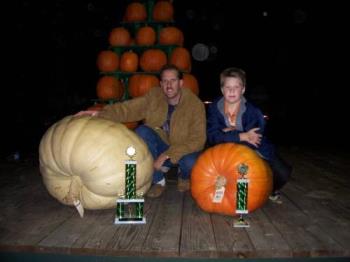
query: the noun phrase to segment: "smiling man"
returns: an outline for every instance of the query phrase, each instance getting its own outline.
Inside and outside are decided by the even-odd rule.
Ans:
[[[153,88],[144,96],[107,106],[97,114],[100,117],[117,122],[127,122],[143,120],[143,124],[134,130],[146,143],[154,159],[154,165],[153,184],[147,195],[149,197],[158,197],[164,192],[166,184],[164,173],[170,168],[174,166],[178,166],[178,189],[181,193],[190,189],[190,176],[192,168],[200,152],[204,147],[206,140],[206,117],[204,105],[201,100],[188,89],[183,87],[182,72],[176,67],[172,65],[165,65],[160,72],[160,87]]]

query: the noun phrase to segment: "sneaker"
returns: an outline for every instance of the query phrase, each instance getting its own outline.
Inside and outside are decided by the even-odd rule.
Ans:
[[[156,198],[160,197],[165,190],[166,186],[163,186],[159,184],[154,184],[147,193],[146,196],[150,198]]]
[[[177,187],[179,192],[185,192],[189,190],[190,188],[190,180],[188,179],[182,179],[180,176],[178,179],[178,183]]]
[[[269,199],[273,202],[278,204],[282,204],[283,203],[281,199],[280,193],[277,191],[273,192],[269,197]]]

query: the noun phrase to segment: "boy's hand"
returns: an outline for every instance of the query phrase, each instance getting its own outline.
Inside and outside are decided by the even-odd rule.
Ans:
[[[262,137],[262,135],[256,132],[261,128],[253,128],[248,131],[240,134],[240,139],[241,141],[245,141],[257,147],[260,145]]]

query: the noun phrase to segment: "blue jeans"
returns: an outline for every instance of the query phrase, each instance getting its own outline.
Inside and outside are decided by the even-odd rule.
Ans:
[[[148,148],[152,155],[154,159],[157,159],[159,155],[166,151],[170,146],[164,142],[154,130],[149,127],[145,125],[141,125],[136,128],[135,131],[144,141],[147,144]],[[183,179],[189,179],[193,165],[194,165],[200,153],[201,152],[196,152],[185,155],[178,162],[178,164],[173,164],[169,159],[164,162],[163,166],[170,167],[168,168],[175,167],[179,167],[181,171],[180,176]],[[155,171],[153,175],[153,183],[156,183],[162,180],[164,176],[163,172],[159,171]]]

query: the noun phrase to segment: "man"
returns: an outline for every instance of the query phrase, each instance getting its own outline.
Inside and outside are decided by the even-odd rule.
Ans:
[[[160,72],[160,87],[152,88],[145,96],[106,106],[97,116],[117,122],[127,122],[143,120],[143,124],[134,130],[146,143],[154,159],[154,165],[153,184],[147,195],[149,197],[158,197],[164,192],[166,183],[164,172],[168,171],[170,167],[178,166],[179,170],[178,185],[178,189],[181,193],[190,189],[190,176],[192,168],[200,152],[204,147],[206,139],[206,117],[204,105],[199,98],[188,89],[183,87],[182,73],[178,68],[172,65],[165,65]]]

